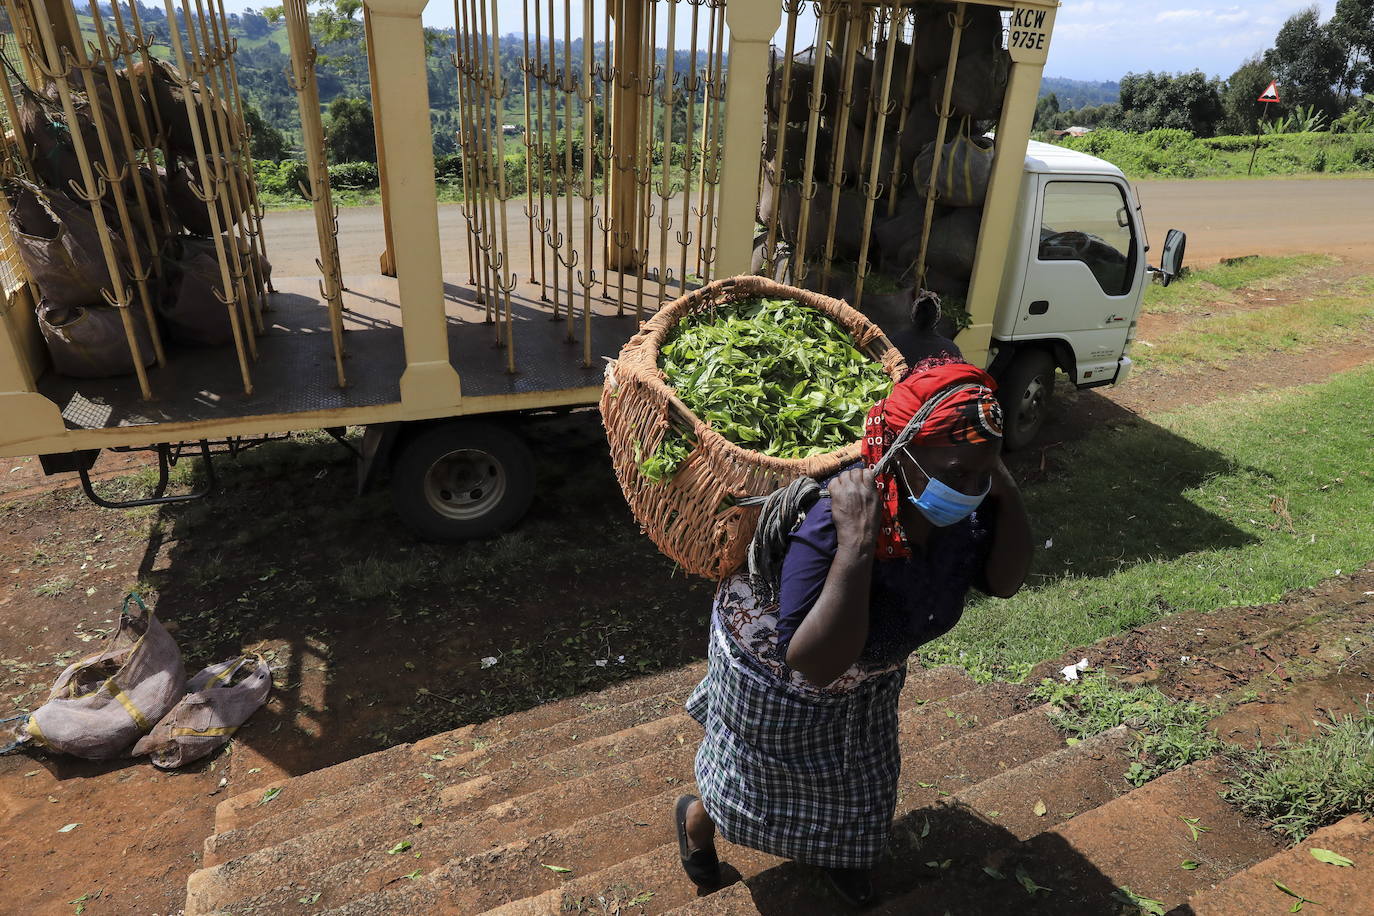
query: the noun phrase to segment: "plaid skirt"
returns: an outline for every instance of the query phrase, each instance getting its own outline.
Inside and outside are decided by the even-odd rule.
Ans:
[[[708,672],[687,700],[687,710],[706,730],[695,760],[695,775],[704,807],[727,841],[804,863],[824,867],[871,868],[886,849],[894,811],[900,763],[897,718],[898,698],[906,676],[905,667],[868,679],[847,693],[819,696],[805,693],[754,666],[713,617],[708,655]]]

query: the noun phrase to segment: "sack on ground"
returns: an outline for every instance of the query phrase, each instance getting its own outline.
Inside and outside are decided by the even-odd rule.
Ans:
[[[142,366],[150,365],[156,359],[153,342],[145,316],[137,305],[126,310],[105,305],[58,305],[41,298],[37,308],[39,326],[54,369],[58,374],[78,378],[103,378],[129,374],[135,371],[135,362],[122,317],[127,310],[131,320]]]
[[[33,742],[48,749],[89,759],[110,759],[121,755],[170,711],[185,691],[185,674],[182,659],[174,640],[156,617],[135,594],[126,598],[117,630],[103,650],[68,667],[57,680],[46,703],[31,714],[26,728]],[[131,614],[130,601],[138,606]]]
[[[970,136],[966,121],[959,133],[944,146],[935,178],[936,199],[943,205],[958,207],[980,207],[985,199],[990,178],[993,158],[993,142],[987,138]],[[932,142],[924,148],[915,163],[914,176],[918,193],[927,194],[930,185],[935,156],[936,144]]]
[[[231,738],[234,733],[265,701],[271,685],[271,671],[265,659],[244,656],[205,668],[188,683],[186,696],[145,736],[130,750],[130,756],[151,755],[151,762],[160,768],[169,769],[186,765],[209,755]]]

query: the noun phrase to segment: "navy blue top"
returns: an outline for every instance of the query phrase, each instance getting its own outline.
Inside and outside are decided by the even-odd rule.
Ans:
[[[969,587],[984,589],[984,569],[991,543],[990,533],[976,512],[967,519],[945,528],[933,528],[924,551],[914,544],[910,558],[874,559],[870,597],[869,633],[860,661],[877,666],[901,662],[920,646],[949,631],[961,617]],[[790,640],[821,594],[837,549],[837,533],[832,517],[831,500],[827,497],[820,499],[789,538],[781,574],[777,629],[779,650],[784,656]]]

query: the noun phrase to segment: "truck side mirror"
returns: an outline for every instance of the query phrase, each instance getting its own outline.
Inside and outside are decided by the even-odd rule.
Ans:
[[[1166,286],[1179,275],[1183,265],[1183,261],[1186,245],[1186,234],[1178,229],[1170,229],[1166,236],[1161,256],[1161,265],[1158,272],[1162,275],[1162,284]]]

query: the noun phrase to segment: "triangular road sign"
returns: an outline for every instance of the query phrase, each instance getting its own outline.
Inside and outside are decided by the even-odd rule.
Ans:
[[[1278,93],[1276,81],[1271,81],[1268,86],[1258,98],[1258,102],[1277,103],[1281,101]]]

